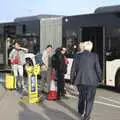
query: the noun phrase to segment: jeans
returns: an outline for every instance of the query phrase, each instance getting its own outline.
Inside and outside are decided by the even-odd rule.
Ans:
[[[13,64],[12,67],[13,73],[16,79],[16,86],[22,88],[24,88],[24,84],[23,71],[23,65],[21,65]]]
[[[42,71],[41,73],[40,86],[40,91],[44,91],[44,88],[47,81],[47,71]]]

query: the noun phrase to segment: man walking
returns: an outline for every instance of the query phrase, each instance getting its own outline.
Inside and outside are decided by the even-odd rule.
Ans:
[[[97,87],[99,82],[102,80],[101,75],[101,71],[99,62],[97,54],[91,52],[91,51],[93,47],[93,43],[91,41],[88,41],[84,42],[84,50],[81,54],[77,55],[77,56],[74,60],[74,64],[72,66],[71,73],[71,77],[72,83],[73,83],[77,86],[79,93],[78,110],[79,114],[81,115],[81,119],[84,120],[90,120],[90,116],[92,109],[95,96],[96,92],[96,87]]]

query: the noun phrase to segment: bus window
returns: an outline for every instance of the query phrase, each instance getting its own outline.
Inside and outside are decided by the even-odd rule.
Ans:
[[[107,28],[106,35],[105,46],[106,44],[105,48],[106,46],[106,58],[107,60],[111,60],[120,58],[120,28],[109,28],[108,30]]]
[[[39,50],[39,44],[38,37],[34,36],[24,36],[21,38],[22,44],[23,42],[23,47],[24,47],[28,49],[30,53],[32,53],[37,54],[35,53],[39,52],[40,48]]]
[[[74,31],[67,31],[64,39],[65,41],[65,45],[68,51],[67,52],[67,57],[69,58],[73,58],[78,49],[78,43],[79,45],[78,40],[78,36],[76,32]]]

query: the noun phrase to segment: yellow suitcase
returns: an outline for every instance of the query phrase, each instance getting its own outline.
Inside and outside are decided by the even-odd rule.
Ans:
[[[16,81],[14,75],[11,73],[6,73],[5,78],[5,88],[8,89],[15,89],[16,87]]]

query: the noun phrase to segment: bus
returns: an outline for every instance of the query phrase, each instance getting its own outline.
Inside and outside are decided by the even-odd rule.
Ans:
[[[28,49],[29,51],[29,53],[25,54],[26,59],[26,63],[27,62],[31,64],[35,64],[35,60],[32,59],[35,57],[36,53],[41,52],[45,49],[48,44],[52,44],[53,48],[55,49],[60,46],[61,46],[62,42],[62,18],[61,16],[51,15],[38,15],[36,16],[31,16],[25,17],[15,18],[13,22],[7,23],[1,23],[0,26],[0,65],[0,71],[6,71],[11,69],[9,59],[9,54],[12,48],[12,47],[16,40],[20,40],[22,44],[22,47],[24,47]]]
[[[26,53],[26,57],[32,57],[33,64],[35,64],[35,60],[33,60],[36,53],[38,52],[42,52],[48,44],[52,44],[54,49],[61,46],[65,46],[68,50],[68,54],[67,55],[69,62],[67,70],[67,74],[65,74],[65,79],[70,79],[70,72],[72,64],[74,54],[76,53],[77,49],[78,46],[81,41],[88,41],[88,40],[92,41],[94,45],[93,52],[94,52],[98,53],[100,61],[100,63],[103,73],[103,84],[107,86],[117,87],[116,88],[116,89],[120,89],[120,10],[120,6],[111,6],[109,7],[105,7],[97,8],[94,13],[90,14],[81,15],[69,16],[44,15],[42,15],[27,17],[16,18],[12,23],[1,23],[0,26],[0,69],[5,68],[9,65],[8,56],[10,48],[9,42],[12,44],[14,41],[14,39],[19,39],[24,42],[23,43],[23,47],[27,47],[30,51],[29,55],[27,54]]]
[[[63,44],[65,44],[68,49],[73,49],[74,45],[78,46],[79,42],[84,41],[88,41],[88,40],[92,41],[94,45],[93,49],[93,53],[94,52],[98,53],[100,61],[100,63],[103,73],[103,84],[107,86],[117,87],[116,88],[116,89],[120,89],[120,9],[118,12],[116,7],[111,7],[103,8],[105,7],[97,9],[96,8],[96,12],[92,14],[81,15],[71,16],[67,16],[63,18]],[[70,55],[71,58],[69,59],[70,63],[69,71],[70,71],[72,62],[73,61],[72,56],[73,57],[74,52],[70,52],[73,53],[72,55]],[[70,73],[71,72],[67,73],[70,74]]]

